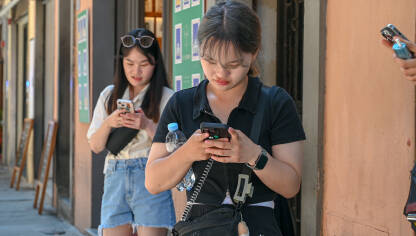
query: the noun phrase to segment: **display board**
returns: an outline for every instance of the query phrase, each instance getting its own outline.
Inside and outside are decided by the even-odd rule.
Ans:
[[[38,176],[40,177],[36,181],[36,189],[34,203],[33,207],[37,209],[37,204],[39,195],[40,193],[40,203],[38,211],[38,214],[42,214],[45,194],[49,175],[49,171],[53,155],[55,149],[57,130],[58,126],[56,121],[49,121],[48,127],[46,135],[43,146],[41,158],[40,160]]]
[[[78,58],[77,62],[78,66],[78,100],[79,120],[80,122],[89,123],[90,121],[90,116],[89,81],[89,31],[88,10],[85,10],[78,14],[77,19],[77,53]]]
[[[172,37],[174,45],[173,48],[172,69],[173,75],[172,77],[173,87],[175,91],[196,86],[197,86],[204,76],[200,62],[199,47],[197,37],[198,30],[200,22],[204,14],[204,0],[174,0],[172,19]]]
[[[27,117],[24,121],[24,125],[16,152],[15,161],[15,165],[13,169],[12,178],[11,177],[10,187],[13,188],[14,182],[16,175],[18,176],[16,186],[16,190],[19,190],[20,186],[21,177],[25,166],[26,164],[27,153],[29,144],[30,137],[32,133],[33,128],[34,120]]]

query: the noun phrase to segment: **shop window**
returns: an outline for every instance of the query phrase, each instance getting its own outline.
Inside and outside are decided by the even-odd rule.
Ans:
[[[163,0],[145,0],[145,28],[153,32],[155,35],[157,39],[160,46],[161,48],[162,46],[163,24],[162,16],[163,8]]]

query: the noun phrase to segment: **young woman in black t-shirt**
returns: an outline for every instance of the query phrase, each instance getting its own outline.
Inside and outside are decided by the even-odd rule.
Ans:
[[[271,98],[271,109],[266,109],[266,115],[271,127],[262,127],[259,144],[253,143],[249,137],[251,126],[256,109],[261,83],[257,77],[255,62],[260,48],[261,36],[261,29],[258,17],[248,6],[237,2],[228,1],[216,5],[209,10],[201,22],[198,34],[202,68],[207,79],[197,87],[177,92],[169,101],[163,113],[154,138],[147,164],[145,186],[152,193],[158,193],[172,188],[180,182],[191,166],[198,178],[202,173],[206,162],[210,157],[216,161],[197,200],[199,206],[192,208],[191,218],[204,214],[211,205],[232,204],[232,195],[238,174],[235,170],[247,164],[253,167],[257,165],[260,169],[253,172],[252,179],[254,190],[253,197],[248,199],[249,206],[243,210],[243,216],[248,225],[251,234],[281,235],[273,216],[273,200],[277,193],[287,198],[295,196],[299,191],[301,180],[301,169],[303,152],[302,145],[305,136],[292,99],[282,88],[272,87],[275,96]],[[167,131],[167,124],[171,122],[176,122],[188,138],[187,142],[173,153],[168,153],[165,147],[165,138]],[[209,134],[203,133],[197,128],[202,121],[225,123],[230,126],[229,131],[232,139],[206,140]],[[207,209],[197,210],[205,205]],[[263,166],[258,166],[260,158]]]

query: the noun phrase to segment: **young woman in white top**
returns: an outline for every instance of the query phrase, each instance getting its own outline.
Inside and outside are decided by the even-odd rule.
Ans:
[[[157,124],[164,107],[173,92],[168,86],[167,77],[158,43],[153,33],[143,28],[137,28],[121,38],[121,43],[116,64],[116,71],[113,85],[106,87],[101,94],[95,108],[92,122],[87,135],[92,152],[98,153],[106,149],[106,142],[112,130],[123,127],[139,130],[136,136],[117,154],[108,153],[104,169],[105,179],[101,210],[101,222],[99,228],[99,234],[110,235],[130,235],[132,230],[138,230],[139,235],[166,235],[168,229],[172,227],[175,222],[175,215],[170,191],[166,191],[156,195],[150,194],[144,186],[145,176],[144,172],[148,155]],[[124,110],[117,109],[117,99],[128,99],[132,101],[135,113],[128,113]]]

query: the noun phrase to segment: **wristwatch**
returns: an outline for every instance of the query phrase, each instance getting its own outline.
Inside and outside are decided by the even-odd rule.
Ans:
[[[255,160],[255,165],[251,165],[248,163],[246,163],[247,166],[253,170],[262,170],[265,166],[267,164],[268,158],[267,151],[263,148],[261,148],[261,152],[258,157],[256,161]]]

